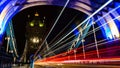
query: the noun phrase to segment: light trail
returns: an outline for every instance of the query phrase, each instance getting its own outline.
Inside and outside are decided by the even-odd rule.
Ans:
[[[42,43],[39,47],[37,51],[35,52],[34,57],[35,57],[43,45],[47,39],[49,35],[50,34],[57,23],[62,14],[67,6],[70,0],[67,0],[67,1],[64,6],[57,18],[55,22],[49,32],[46,37]]]
[[[71,38],[75,36],[72,36],[68,38],[64,41],[59,44],[60,45],[67,41]],[[45,51],[42,53],[46,54],[46,52],[50,52],[50,49]],[[52,48],[51,49],[51,50],[56,48],[57,47],[58,47],[57,45],[56,47]],[[64,46],[63,44],[61,47]],[[74,41],[73,39],[72,43]],[[66,42],[65,44],[67,44]],[[69,42],[68,41],[68,43],[69,43]]]
[[[100,26],[96,28],[95,29],[95,30],[100,28],[101,27],[111,22],[111,21],[116,19],[120,17],[120,16],[117,17],[111,20],[106,23],[105,23]],[[65,41],[69,40],[69,38],[73,37],[74,35],[68,38],[66,39],[68,40],[63,41],[64,43]],[[92,29],[90,32],[93,31]],[[79,34],[78,32],[77,34]],[[105,40],[107,40],[106,38]],[[88,33],[89,35],[89,32]],[[104,41],[104,40],[103,39],[103,41]],[[99,42],[99,41],[98,40],[98,42]],[[45,51],[45,53],[46,53],[46,52]]]
[[[70,46],[67,44],[71,44],[74,40],[71,41],[67,43],[63,44],[64,45],[60,47],[53,50],[52,52],[44,53],[45,55],[46,56],[52,53],[53,52],[57,51],[67,46]]]
[[[117,17],[116,17],[112,19],[106,23],[105,23],[100,26],[94,29],[97,31],[102,27],[108,24],[112,21],[117,19],[120,18],[120,16],[119,16]],[[91,33],[93,32],[93,31],[92,30],[87,33]],[[87,34],[89,35],[91,34]],[[88,25],[88,27],[89,27],[89,26]]]
[[[48,57],[49,61],[52,60],[53,61],[58,59],[66,58],[66,60],[68,60],[68,58],[67,57],[70,56],[70,58],[74,59],[75,56],[74,56],[74,52],[73,51],[75,50],[72,50],[73,54],[69,53],[69,54],[66,53],[63,53],[61,54],[60,55],[58,54],[58,56],[55,57],[54,56],[49,58]],[[120,48],[120,46],[114,46],[114,47],[110,47],[110,48],[104,48],[104,49],[100,49],[100,52],[99,52],[100,54],[105,54],[108,53],[108,54],[114,52],[114,51],[119,51],[120,49],[119,48]],[[86,52],[86,59],[88,59],[89,58],[89,59],[101,59],[101,58],[105,58],[107,56],[101,57],[101,58],[97,58],[97,55],[96,58],[94,58],[92,57],[92,58],[90,58],[92,56],[96,54],[96,50],[90,51],[89,52]],[[84,57],[82,53],[77,53],[76,56],[77,59],[85,59],[83,58]],[[112,56],[110,56],[108,58],[112,58]],[[119,56],[116,56],[116,57],[119,57]],[[79,51],[78,49],[77,51]],[[69,55],[69,54],[71,54],[71,55]],[[80,56],[82,57],[80,58]],[[66,55],[63,55],[66,54]],[[46,60],[47,60],[47,57]],[[109,52],[109,53],[108,53]]]
[[[76,14],[69,23],[57,34],[58,35],[53,38],[53,40],[48,44],[50,45],[54,39],[56,39],[58,36],[59,35],[70,25],[77,16]]]
[[[54,49],[57,47],[70,39],[76,35],[73,35],[71,36],[62,42],[56,46],[55,45]],[[50,51],[50,50],[46,50],[48,51],[45,51],[45,55],[46,53],[46,52]],[[51,45],[51,49],[53,48],[53,45],[52,47]],[[79,34],[79,32],[75,33],[78,34]],[[74,39],[77,40],[77,39],[78,38]],[[89,21],[88,20],[88,22],[89,22]]]
[[[115,10],[115,9],[111,11],[105,15],[104,16],[108,15],[109,13]],[[102,16],[101,18],[97,20],[97,21],[103,18]],[[101,28],[99,27],[95,29]],[[117,6],[116,10],[118,8]],[[107,22],[106,24],[108,24]]]
[[[55,48],[54,49],[57,47],[70,39],[76,35],[73,35],[71,36],[62,42],[56,46],[52,47],[54,46],[51,46],[51,49]],[[49,51],[51,51],[49,50],[47,51],[45,51],[45,53]],[[76,33],[79,34],[79,33],[80,32]],[[77,39],[78,38],[74,39],[77,40]],[[88,22],[89,22],[89,21],[88,20]]]
[[[50,52],[49,53],[45,54],[46,57],[48,55],[51,54],[52,52],[54,52],[64,47],[65,47],[66,44],[62,46],[60,48],[55,49],[54,51]],[[101,43],[98,43],[98,45],[100,46],[100,45],[106,44],[106,43],[114,42],[114,41],[120,40],[120,39],[116,39],[116,40],[108,41],[101,44]],[[88,45],[85,45],[86,49],[90,49],[90,48],[94,47],[95,44],[91,46],[89,45],[90,47],[88,47]],[[82,47],[79,48],[79,49],[82,49]],[[67,44],[70,43],[69,41]],[[101,42],[101,41],[98,41],[98,42]],[[95,52],[95,53],[97,53]],[[103,41],[103,40],[102,40]],[[72,41],[71,41],[72,42]],[[87,54],[86,55],[87,55]]]
[[[115,39],[115,40],[104,42],[98,44],[99,46],[107,43],[114,42],[118,40],[120,40],[120,39]],[[91,47],[87,47],[90,48],[95,47],[93,46],[89,46]]]
[[[98,59],[97,57],[95,58],[96,57],[92,58],[94,57],[90,58],[90,57],[94,55],[95,53],[96,55],[96,51],[95,50],[88,52],[87,52],[86,56],[87,54],[87,58],[85,59],[83,59],[83,57],[82,53],[78,54],[77,52],[76,57],[77,60],[75,60],[75,58],[74,54],[70,55],[66,53],[66,55],[61,55],[65,53],[59,54],[57,56],[53,56],[42,60],[38,60],[34,63],[38,62],[37,63],[47,62],[45,63],[50,62],[48,63],[54,62],[56,62],[63,63],[61,62],[66,63],[81,63],[88,64],[92,62],[93,65],[94,63],[97,64],[94,62],[102,62],[100,64],[107,62],[109,63],[110,62],[116,62],[116,65],[119,61],[120,63],[120,56],[111,56],[107,57],[109,56],[105,56],[103,57]],[[120,46],[113,46],[115,47],[108,48],[100,49],[100,54],[104,54],[108,53],[109,55],[108,51],[110,51],[110,53],[115,51],[119,51],[120,49],[119,50]],[[69,55],[71,59],[69,61],[68,57]],[[72,51],[74,51],[73,49]]]
[[[95,21],[96,22],[97,22],[102,19],[106,16],[108,15],[119,8],[120,8],[120,6],[119,6],[114,9],[110,11]],[[120,17],[120,16],[119,16],[115,18],[110,21],[108,21],[108,23],[105,23],[100,26],[94,29],[97,30],[95,31],[99,30],[99,28],[109,23],[113,20],[114,20]],[[84,30],[89,27],[92,25],[87,26],[87,27],[82,30]],[[90,31],[88,32],[89,34],[90,32]],[[91,31],[92,32],[92,29]]]
[[[77,16],[76,14],[72,19],[67,25],[68,26],[66,26],[61,30],[62,31],[58,33],[57,36],[54,37],[52,41],[47,45],[49,45],[62,33],[71,23]],[[44,49],[40,51],[42,52],[46,49],[44,48]],[[53,42],[53,44],[54,44],[54,43]],[[40,52],[40,54],[41,54],[41,53]]]
[[[67,41],[71,38],[75,36],[76,35],[73,35],[71,36],[64,41],[59,44],[59,45],[62,44]],[[44,52],[45,55],[47,51],[48,52],[51,50],[48,50]],[[76,33],[79,34],[79,33],[80,32]],[[53,48],[52,46],[51,48]],[[74,40],[75,40],[75,39],[74,38]],[[99,41],[98,40],[98,42],[99,42]],[[55,47],[54,48],[55,50]]]
[[[63,38],[53,45],[54,46],[58,44],[59,43],[64,39],[75,30],[79,27],[86,22],[96,14],[106,6],[114,0],[110,0],[103,5],[91,15],[81,23],[75,28],[71,31],[65,36]],[[51,48],[50,47],[50,49],[51,49]]]
[[[119,8],[120,8],[120,6],[116,7],[115,9],[113,9],[101,17],[94,22],[97,22],[102,19],[106,16],[113,12]],[[88,26],[86,27],[88,27],[92,26],[90,25]],[[85,27],[83,30],[86,29]],[[118,17],[119,17],[119,16],[118,15]],[[116,19],[117,19],[117,18],[116,17]],[[114,20],[115,20],[115,19],[114,18]],[[100,27],[101,27],[101,26],[100,25]],[[98,27],[98,29],[99,29],[99,28]]]
[[[100,46],[101,45],[115,41],[120,40],[120,39],[114,39],[116,40],[109,41],[102,43],[104,42],[100,43],[101,41],[105,41],[103,40],[98,41],[98,45]],[[91,47],[89,43],[88,45],[85,45],[86,49],[90,49],[90,48],[94,47],[95,43],[94,44],[90,44],[93,45]],[[64,45],[52,51],[53,52],[54,52],[64,47],[65,47],[66,44],[71,43],[69,42]],[[47,54],[44,55],[48,55],[52,53],[50,52],[47,53]],[[80,47],[81,49],[83,48],[81,47]],[[89,46],[90,46],[89,48],[88,46]],[[106,39],[105,38],[105,40],[106,40]],[[71,40],[71,42],[72,42],[72,41]]]
[[[64,43],[76,35],[73,35],[71,36],[65,40],[63,41],[55,47],[54,48],[54,49],[60,45]],[[45,53],[45,55],[47,51],[48,52],[51,50],[46,50]],[[75,37],[73,41],[76,40],[78,38],[75,39]],[[76,33],[79,34],[79,33],[80,32]],[[53,49],[53,47],[50,48]],[[68,41],[68,43],[69,43],[69,42]]]
[[[117,17],[107,22],[96,28],[95,27],[95,31],[101,30],[100,29],[100,28],[108,24],[112,21],[117,19],[120,18],[120,16]],[[89,31],[87,35],[85,36],[87,36],[93,33],[93,30],[92,30],[90,31]],[[107,14],[103,16],[109,15]],[[85,30],[85,29],[86,28],[82,29]],[[90,27],[89,25],[88,27]],[[78,32],[77,34],[79,34]],[[105,40],[107,40],[106,38]],[[98,20],[97,19],[97,21],[98,21]]]

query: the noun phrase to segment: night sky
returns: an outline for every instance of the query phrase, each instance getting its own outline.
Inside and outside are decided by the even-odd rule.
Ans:
[[[39,15],[40,20],[42,21],[44,17],[46,17],[45,22],[46,28],[45,33],[43,39],[44,39],[47,34],[55,21],[57,18],[62,8],[63,7],[53,6],[35,6],[37,7],[32,7],[24,10],[20,12],[16,15],[14,16],[12,20],[13,22],[14,30],[17,43],[17,46],[19,55],[21,55],[25,45],[26,37],[26,29],[27,31],[26,25],[28,22],[33,20],[34,18],[34,14],[37,12]],[[79,20],[80,21],[84,20],[84,19],[88,16],[83,13],[76,10],[70,9],[71,8],[66,8],[64,12],[61,17],[57,23],[55,27],[48,38],[47,39],[48,43],[64,28],[73,18],[73,17],[77,16],[76,17],[70,24],[58,37],[59,37],[63,34],[67,32],[65,31],[71,30],[71,25],[77,21]],[[30,15],[30,18],[28,18],[28,15]]]

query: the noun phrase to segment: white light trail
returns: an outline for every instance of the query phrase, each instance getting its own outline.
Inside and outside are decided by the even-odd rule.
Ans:
[[[108,23],[103,24],[100,26],[94,29],[95,30],[105,25],[110,23],[112,21],[119,18],[120,16],[117,17],[109,21],[108,22]],[[49,52],[45,55],[47,55],[51,54],[51,52]],[[58,48],[53,51],[53,52],[59,49],[59,48]],[[100,45],[102,43],[97,44]],[[70,43],[69,41],[67,44]],[[62,47],[64,46],[59,47],[61,48]],[[100,53],[98,52],[97,50],[98,54]],[[95,45],[91,46],[92,47]],[[91,31],[93,31],[92,29]],[[104,44],[103,42],[102,44]],[[96,41],[97,41],[97,40],[96,39]],[[87,46],[88,46],[88,45],[87,44]],[[98,56],[99,58],[99,55]]]
[[[70,0],[67,0],[67,1],[64,6],[57,18],[55,22],[47,35],[45,39],[40,46],[36,52],[34,56],[34,58],[39,51],[43,45],[50,34],[57,23],[62,14],[67,6]]]
[[[94,29],[95,31],[104,26],[108,24],[113,20],[118,19],[120,16],[117,17],[111,20],[106,23],[105,23],[98,27]],[[88,32],[87,36],[93,33],[93,30],[92,30]],[[73,35],[66,40],[60,43],[59,45],[64,42],[68,40],[72,37],[75,35]],[[91,45],[94,45],[94,43],[90,44],[86,45],[86,46]],[[107,40],[106,38],[105,40],[101,40],[103,41]],[[98,43],[100,42],[102,41],[97,41]],[[79,34],[78,32],[77,34]],[[99,45],[100,44],[98,44],[98,45]],[[92,46],[92,47],[93,47],[94,46]],[[45,53],[46,53],[46,52],[45,51]]]
[[[100,11],[106,6],[114,0],[110,0],[107,2],[97,10],[91,15],[81,23],[76,27],[72,30],[65,36],[63,38],[53,45],[54,46],[58,44],[59,43],[69,35],[75,30],[79,27],[86,22],[96,14]],[[86,28],[86,27],[85,26],[85,28]]]

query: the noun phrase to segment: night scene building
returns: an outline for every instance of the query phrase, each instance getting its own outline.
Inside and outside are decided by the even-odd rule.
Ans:
[[[56,68],[60,67],[61,68],[78,68],[82,67],[86,68],[91,67],[97,68],[102,67],[100,68],[105,67],[109,68],[112,66],[115,68],[119,68],[120,66],[120,0],[13,0],[1,0],[0,3],[0,68],[20,68],[18,67],[27,68],[46,68],[44,67]]]

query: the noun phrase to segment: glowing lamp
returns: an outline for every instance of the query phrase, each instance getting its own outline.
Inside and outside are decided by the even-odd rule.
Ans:
[[[34,37],[30,39],[33,43],[39,43],[39,41],[40,41],[38,37]]]
[[[44,23],[39,23],[39,27],[43,27],[44,25]]]
[[[34,25],[33,21],[32,23],[31,21],[30,26],[33,27]]]
[[[39,16],[39,15],[36,11],[35,16]]]

